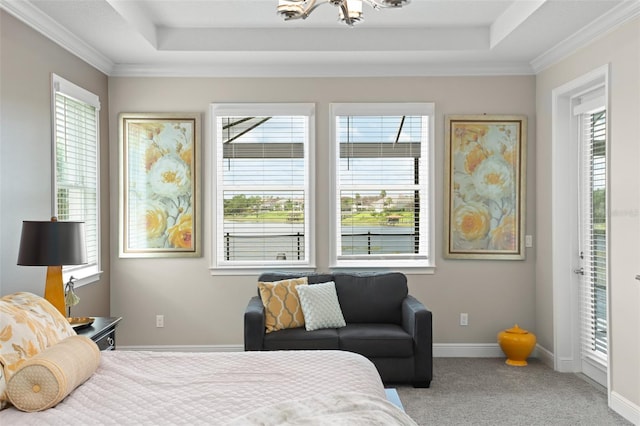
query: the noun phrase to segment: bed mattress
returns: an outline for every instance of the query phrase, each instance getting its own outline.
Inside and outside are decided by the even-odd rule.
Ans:
[[[102,353],[100,366],[90,379],[76,389],[55,407],[37,413],[23,413],[12,407],[0,411],[0,423],[4,425],[39,425],[144,424],[161,425],[165,424],[218,425],[250,423],[250,418],[258,422],[261,411],[273,419],[273,409],[282,411],[298,401],[304,401],[300,405],[307,408],[333,400],[348,401],[347,395],[355,395],[360,404],[359,409],[367,409],[362,400],[386,403],[383,385],[374,365],[363,356],[343,351],[284,351],[262,352],[195,353],[124,351],[108,351]],[[394,415],[405,414],[393,412],[393,408],[383,406]]]

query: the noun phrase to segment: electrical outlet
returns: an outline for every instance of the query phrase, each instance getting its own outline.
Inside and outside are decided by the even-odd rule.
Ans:
[[[163,328],[164,326],[164,315],[156,315],[156,327],[159,328]]]
[[[466,313],[460,313],[460,326],[467,326],[468,324],[468,314]]]

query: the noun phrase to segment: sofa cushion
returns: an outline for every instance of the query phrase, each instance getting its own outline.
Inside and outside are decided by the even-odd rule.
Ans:
[[[276,272],[265,272],[258,277],[258,281],[277,281],[302,277],[307,277],[309,284],[313,284],[322,283],[326,282],[333,281],[333,275],[325,273],[316,273],[312,272],[302,273]]]
[[[334,279],[340,304],[346,323],[381,323],[402,324],[402,301],[406,298],[408,291],[406,276],[401,273],[360,274],[336,273]]]
[[[296,328],[294,329],[286,329],[267,334],[264,338],[264,349],[269,350],[301,350],[324,349],[331,349],[335,350],[339,349],[338,333],[336,329],[323,329],[312,331],[307,331],[303,328]]]
[[[393,324],[347,324],[347,326],[338,330],[340,349],[358,353],[367,357],[410,357],[414,355],[413,346],[413,339],[401,326]]]

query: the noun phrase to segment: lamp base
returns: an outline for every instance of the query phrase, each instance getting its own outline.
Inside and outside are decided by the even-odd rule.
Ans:
[[[44,298],[48,301],[66,318],[65,307],[65,302],[63,281],[62,274],[62,266],[48,266],[47,271]]]

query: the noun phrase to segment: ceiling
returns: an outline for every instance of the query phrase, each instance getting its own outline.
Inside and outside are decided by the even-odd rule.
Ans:
[[[329,4],[320,5],[307,20],[285,21],[276,14],[277,0],[0,0],[1,7],[110,76],[392,76],[532,74],[550,65],[572,51],[640,13],[640,0],[413,0],[404,8],[377,10],[363,6],[364,21],[351,28],[337,21],[337,9]]]

